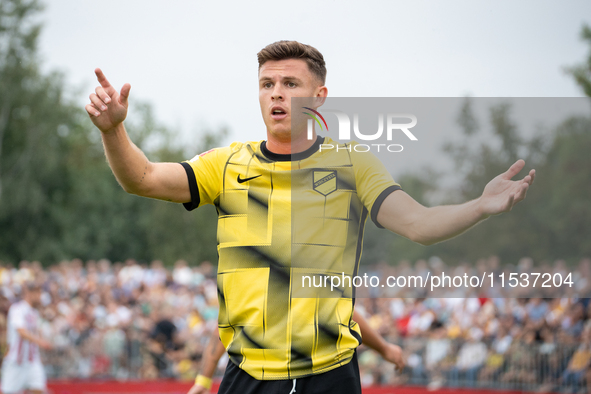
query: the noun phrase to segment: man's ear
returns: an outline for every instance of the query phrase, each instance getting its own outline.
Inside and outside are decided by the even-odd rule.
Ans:
[[[327,95],[328,91],[326,87],[322,86],[319,90],[316,96],[313,101],[314,101],[314,106],[312,107],[317,108],[323,105],[325,102]]]

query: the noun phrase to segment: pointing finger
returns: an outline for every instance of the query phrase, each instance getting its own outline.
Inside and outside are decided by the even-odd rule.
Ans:
[[[113,87],[111,85],[100,68],[96,68],[95,71],[95,73],[97,77],[98,82],[100,83],[103,88],[109,88]]]
[[[508,179],[508,180],[512,178],[519,173],[524,166],[525,165],[525,161],[521,159],[519,159],[504,173],[502,175],[504,179]]]

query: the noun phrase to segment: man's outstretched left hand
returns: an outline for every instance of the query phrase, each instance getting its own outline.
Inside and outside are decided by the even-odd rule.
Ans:
[[[480,199],[480,205],[483,215],[488,216],[496,215],[501,213],[510,211],[514,205],[521,201],[525,198],[528,188],[534,182],[535,172],[534,168],[522,180],[512,180],[512,178],[520,172],[525,165],[525,161],[521,159],[517,161],[505,172],[492,179],[486,186]]]

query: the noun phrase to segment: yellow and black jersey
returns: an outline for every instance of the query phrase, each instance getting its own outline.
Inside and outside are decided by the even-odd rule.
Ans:
[[[218,265],[219,327],[220,337],[229,354],[231,361],[256,379],[263,380],[293,379],[328,371],[349,362],[361,340],[358,324],[351,320],[355,295],[344,291],[337,297],[305,297],[295,291],[303,276],[324,273],[356,275],[361,254],[363,231],[368,214],[376,222],[377,213],[382,202],[390,193],[400,188],[379,160],[371,152],[358,153],[344,145],[338,149],[319,151],[320,144],[338,144],[330,139],[319,137],[314,145],[304,152],[292,155],[274,154],[266,148],[265,142],[234,143],[228,147],[213,149],[182,164],[188,175],[192,201],[183,205],[190,210],[205,204],[214,204],[218,212]]]

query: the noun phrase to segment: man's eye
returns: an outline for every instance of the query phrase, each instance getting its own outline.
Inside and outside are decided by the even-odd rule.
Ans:
[[[272,83],[268,82],[263,85],[264,88],[268,88],[272,87]]]
[[[296,83],[292,82],[288,82],[286,83],[288,87],[293,88],[297,86]]]

